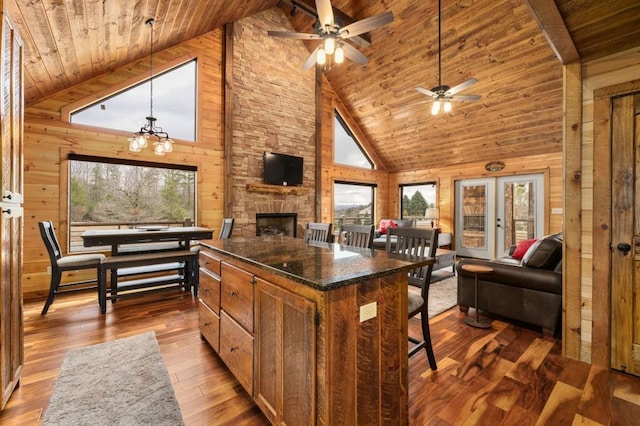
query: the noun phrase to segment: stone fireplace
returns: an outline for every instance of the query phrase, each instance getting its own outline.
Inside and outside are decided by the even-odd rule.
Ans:
[[[256,236],[267,235],[281,235],[293,237],[297,237],[297,213],[256,213]]]

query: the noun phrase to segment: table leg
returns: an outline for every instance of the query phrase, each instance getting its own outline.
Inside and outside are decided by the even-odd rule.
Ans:
[[[478,275],[477,271],[474,275],[475,309],[475,319],[471,317],[467,316],[464,320],[466,324],[477,328],[481,328],[486,329],[491,327],[490,323],[486,321],[480,321],[479,315],[478,302]]]

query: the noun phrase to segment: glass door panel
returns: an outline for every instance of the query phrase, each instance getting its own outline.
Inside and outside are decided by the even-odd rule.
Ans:
[[[497,216],[496,221],[497,245],[496,249],[498,257],[506,255],[512,245],[516,245],[521,241],[542,236],[544,227],[544,204],[543,193],[544,175],[526,175],[497,178]]]
[[[483,258],[491,258],[493,253],[495,236],[493,226],[495,222],[495,210],[494,206],[495,192],[495,184],[493,179],[476,179],[456,182],[457,213],[456,218],[456,251],[459,255]]]

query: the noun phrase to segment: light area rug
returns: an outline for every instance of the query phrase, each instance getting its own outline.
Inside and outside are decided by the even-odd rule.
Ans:
[[[42,423],[46,426],[109,425],[135,426],[140,425],[169,426],[184,425],[180,409],[166,367],[162,358],[154,332],[149,332],[94,345],[70,350],[66,355]]]
[[[457,304],[457,276],[451,276],[449,273],[449,277],[430,282],[428,307],[429,319],[449,309]],[[409,290],[417,293],[421,292],[419,287],[409,286]]]

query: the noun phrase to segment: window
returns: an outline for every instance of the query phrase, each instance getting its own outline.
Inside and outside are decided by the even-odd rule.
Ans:
[[[359,167],[373,169],[374,165],[362,148],[357,140],[347,126],[343,118],[339,115],[338,111],[335,111],[334,117],[334,162],[336,163]]]
[[[432,207],[436,207],[436,182],[429,182],[425,183],[400,185],[401,207],[401,218],[406,219],[416,219],[418,224],[427,224],[427,221],[424,220],[426,209]]]
[[[336,182],[334,185],[334,227],[337,231],[342,224],[356,224],[369,225],[374,223],[374,196],[375,184],[364,184],[344,182]]]
[[[131,161],[78,155],[71,155],[69,159],[69,252],[83,250],[80,234],[86,229],[106,229],[129,228],[143,224],[166,225],[181,225],[186,221],[195,222],[196,176],[196,168],[192,166],[161,164],[157,163],[135,163]]]
[[[196,60],[192,60],[184,64],[153,77],[153,114],[158,120],[156,124],[163,127],[172,138],[190,141],[195,141],[196,105]],[[106,128],[133,132],[138,130],[147,123],[145,119],[150,113],[150,84],[147,80],[137,85],[126,89],[72,113],[70,119],[72,123],[82,124]]]

